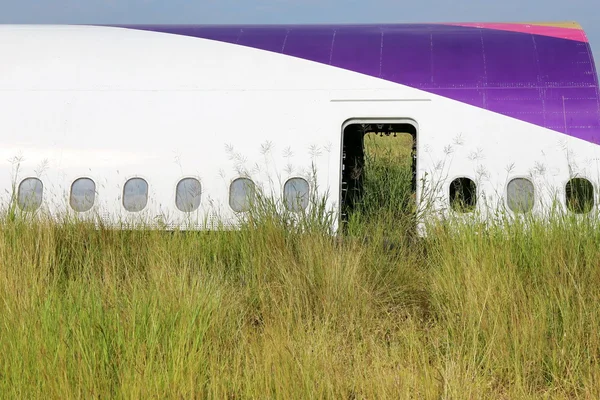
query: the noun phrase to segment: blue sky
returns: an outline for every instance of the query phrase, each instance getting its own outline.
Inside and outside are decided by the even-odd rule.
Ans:
[[[216,24],[242,23],[247,24],[276,23],[376,23],[439,22],[487,22],[578,21],[587,32],[598,65],[600,65],[600,0],[417,0],[408,2],[396,0],[255,0],[251,1],[229,0],[58,0],[0,0],[0,23],[55,23],[94,24],[151,23]]]

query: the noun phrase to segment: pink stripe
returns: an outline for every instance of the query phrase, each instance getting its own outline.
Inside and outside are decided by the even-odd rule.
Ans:
[[[448,23],[444,25],[448,25],[483,28],[516,32],[533,34],[553,37],[577,41],[588,43],[588,40],[583,30],[579,29],[568,28],[547,26],[542,25],[526,24],[496,23]]]

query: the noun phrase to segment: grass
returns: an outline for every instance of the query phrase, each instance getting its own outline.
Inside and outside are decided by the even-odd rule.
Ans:
[[[531,219],[526,229],[519,223],[481,228],[459,224],[450,229],[446,222],[430,227],[427,240],[403,240],[411,216],[397,206],[408,204],[406,163],[390,164],[398,156],[383,149],[369,160],[366,200],[350,223],[350,235],[341,240],[329,236],[319,223],[308,223],[296,230],[278,215],[262,214],[234,232],[195,233],[96,229],[81,222],[55,222],[7,217],[0,219],[0,395],[6,398],[312,398],[363,399],[370,398],[479,399],[600,398],[600,267],[600,231],[592,219],[558,218],[548,225]],[[385,237],[395,239],[395,247],[383,246]]]

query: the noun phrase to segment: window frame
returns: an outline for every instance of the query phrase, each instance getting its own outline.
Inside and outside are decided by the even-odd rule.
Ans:
[[[447,204],[451,212],[460,215],[468,215],[473,213],[479,210],[479,198],[480,190],[479,186],[476,181],[471,175],[467,174],[462,174],[460,175],[455,175],[450,179],[445,191],[447,198]],[[475,185],[475,205],[473,210],[465,212],[461,212],[454,209],[452,205],[452,200],[450,196],[450,189],[454,181],[461,178],[466,178],[472,181]]]
[[[69,205],[71,209],[72,210],[78,213],[86,213],[92,211],[92,210],[97,203],[97,199],[99,195],[98,190],[98,185],[96,181],[93,177],[86,175],[81,175],[83,176],[78,176],[74,179],[71,182],[71,184],[69,188]],[[71,204],[72,192],[72,188],[74,183],[81,179],[87,179],[91,180],[94,184],[94,201],[92,207],[89,209],[85,211],[79,211],[74,209]]]
[[[298,175],[294,175],[286,179],[282,188],[282,198],[285,209],[290,212],[296,213],[300,213],[309,209],[310,205],[310,194],[313,189],[311,184],[309,180],[304,177]],[[308,195],[307,203],[306,207],[299,210],[294,210],[289,208],[287,204],[285,192],[285,188],[289,181],[294,179],[301,179],[306,183],[308,187],[308,191],[307,195]]]
[[[254,193],[256,193],[256,189],[257,185],[255,181],[250,178],[246,176],[238,176],[238,177],[231,180],[228,186],[227,190],[228,204],[230,209],[237,214],[248,212],[248,210],[241,210],[239,211],[234,209],[231,204],[231,188],[234,182],[238,181],[239,180],[248,180],[253,183],[254,190],[255,188]]]
[[[175,183],[173,187],[173,192],[174,194],[172,198],[173,200],[173,204],[175,205],[175,209],[179,212],[184,214],[188,214],[199,211],[202,205],[202,199],[204,192],[204,184],[199,176],[193,175],[185,175],[178,178]],[[179,184],[186,179],[193,179],[197,180],[200,184],[200,202],[197,208],[191,211],[183,211],[177,207],[177,189]]]
[[[26,176],[22,179],[21,179],[17,187],[16,200],[17,206],[21,211],[26,212],[34,212],[38,210],[43,206],[44,202],[44,193],[45,185],[41,178],[34,176]],[[27,209],[21,205],[19,200],[20,196],[20,188],[24,181],[32,179],[39,181],[41,183],[42,187],[41,197],[39,205],[33,209]]]
[[[530,213],[532,213],[537,210],[537,205],[538,201],[537,200],[538,198],[534,180],[530,177],[525,175],[515,175],[510,177],[505,185],[504,192],[504,202],[506,209],[514,215],[524,215]],[[508,188],[510,183],[516,179],[525,179],[529,181],[532,185],[534,190],[533,195],[533,203],[532,207],[529,211],[525,212],[516,212],[511,209],[509,205],[508,198]]]
[[[121,206],[126,212],[131,213],[137,213],[141,212],[145,210],[149,207],[151,199],[150,198],[150,189],[151,187],[148,180],[145,176],[141,175],[131,175],[133,176],[127,177],[123,183],[121,191]],[[146,202],[145,206],[139,211],[132,211],[128,210],[125,206],[125,187],[127,183],[133,179],[141,179],[145,181],[147,185],[147,189]]]
[[[597,189],[593,181],[582,175],[580,176],[571,176],[566,179],[563,183],[561,190],[562,190],[564,204],[566,211],[572,214],[577,215],[587,215],[591,213],[597,209],[598,204],[596,191]],[[578,213],[570,209],[568,204],[567,193],[567,186],[573,179],[583,179],[590,183],[592,187],[592,195],[593,205],[590,210],[586,212]]]

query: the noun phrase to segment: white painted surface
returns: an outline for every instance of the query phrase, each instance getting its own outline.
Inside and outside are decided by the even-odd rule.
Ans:
[[[90,177],[97,183],[96,205],[88,214],[97,212],[125,219],[143,217],[154,220],[162,215],[173,227],[191,221],[201,225],[207,213],[231,218],[235,215],[228,205],[229,183],[247,171],[258,185],[281,197],[285,181],[291,177],[308,175],[314,162],[320,191],[331,193],[329,205],[337,210],[340,181],[340,147],[343,122],[353,118],[409,118],[418,123],[418,182],[426,172],[435,179],[447,178],[439,193],[439,209],[447,208],[448,185],[454,177],[467,176],[478,182],[479,205],[502,202],[509,178],[532,174],[538,196],[535,211],[541,211],[539,200],[548,201],[552,189],[564,199],[564,187],[572,172],[589,178],[598,189],[600,149],[595,145],[566,135],[422,91],[364,75],[279,54],[197,38],[109,27],[1,26],[0,31],[0,163],[0,201],[7,206],[13,183],[34,175],[44,181],[44,209],[56,214],[69,210],[69,186],[79,177]],[[184,177],[196,177],[202,182],[202,201],[197,213],[187,214],[175,208],[176,185]],[[135,176],[145,178],[150,185],[148,207],[140,213],[128,213],[122,206],[123,184]],[[347,99],[406,99],[427,101],[353,102],[336,101]],[[14,160],[20,160],[16,177]]]

